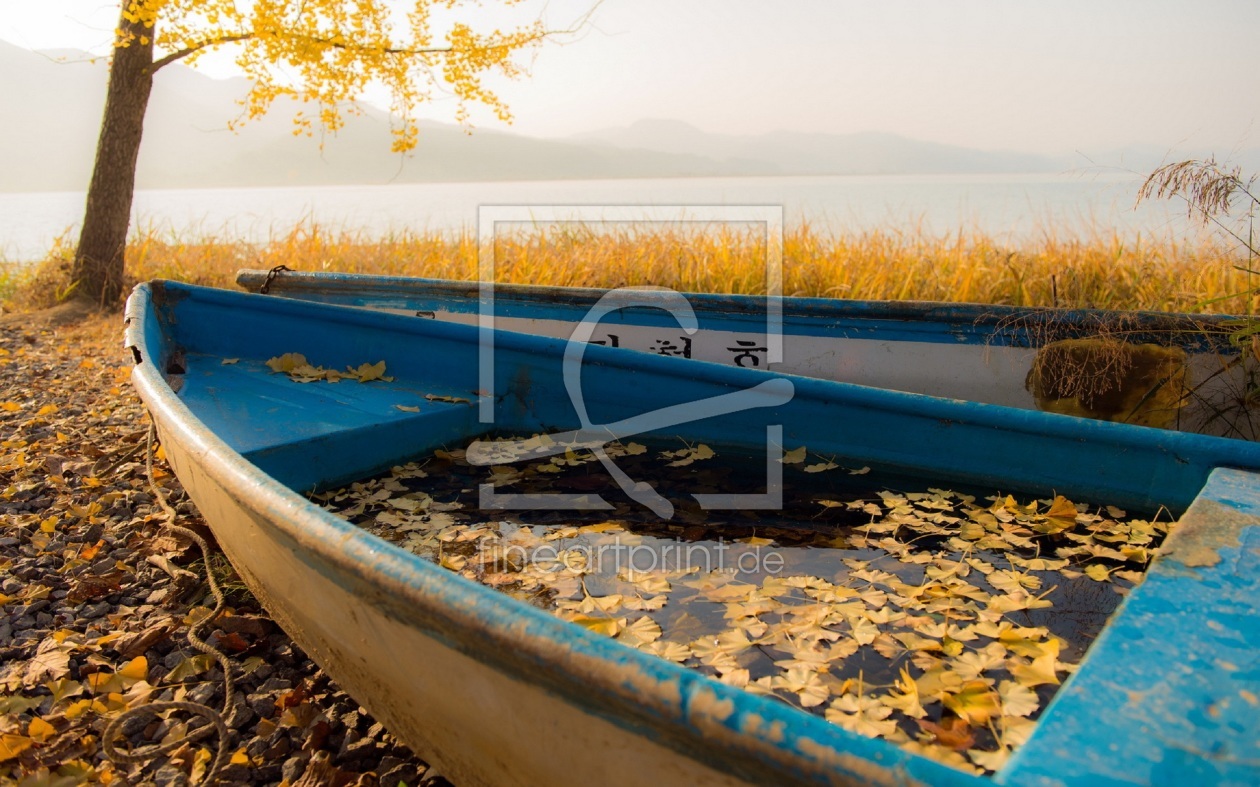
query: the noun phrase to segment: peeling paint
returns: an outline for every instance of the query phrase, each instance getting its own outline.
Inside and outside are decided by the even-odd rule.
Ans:
[[[913,787],[924,783],[909,776],[898,769],[891,769],[852,755],[840,752],[832,748],[807,739],[801,739],[798,743],[801,752],[828,769],[838,773],[847,773],[852,777],[839,783],[880,787],[887,785],[891,787]]]
[[[689,712],[693,720],[699,717],[704,717],[708,719],[724,723],[735,711],[734,703],[728,698],[719,698],[712,692],[702,688],[694,693],[690,699]]]
[[[1221,560],[1220,550],[1230,547],[1237,548],[1241,545],[1241,531],[1245,528],[1260,525],[1260,520],[1256,516],[1215,500],[1199,498],[1182,518],[1178,526],[1169,535],[1162,549],[1162,555],[1188,568],[1204,568],[1216,566]]]
[[[783,722],[778,720],[768,723],[760,716],[756,714],[746,714],[741,720],[741,731],[746,734],[763,738],[776,743],[784,741],[784,732],[785,726]]]

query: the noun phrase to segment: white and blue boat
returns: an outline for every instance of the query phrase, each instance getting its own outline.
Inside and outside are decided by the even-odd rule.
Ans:
[[[128,302],[126,340],[136,360],[132,379],[156,423],[167,458],[245,582],[295,641],[387,727],[456,784],[883,784],[887,785],[1256,784],[1260,774],[1260,444],[920,395],[365,310],[158,281],[138,286]],[[382,471],[418,455],[485,435],[575,430],[589,442],[641,433],[764,453],[768,436],[887,473],[964,486],[1097,501],[1149,512],[1165,508],[1181,519],[1139,585],[1132,589],[1039,720],[1030,738],[993,776],[974,776],[883,740],[857,734],[773,698],[755,695],[609,639],[404,551],[311,503],[310,495]],[[330,369],[384,361],[390,381],[298,385],[268,368],[267,360],[295,351]]]
[[[1260,364],[1250,351],[1231,341],[1243,318],[1219,315],[788,297],[770,300],[757,296],[685,294],[697,318],[697,331],[685,332],[661,305],[674,293],[648,290],[641,295],[643,305],[607,315],[589,339],[604,345],[902,391],[1246,439],[1260,438],[1260,417],[1255,406]],[[481,324],[488,313],[498,328],[567,340],[605,291],[591,289],[508,285],[345,273],[243,270],[237,283],[249,291],[467,324]]]

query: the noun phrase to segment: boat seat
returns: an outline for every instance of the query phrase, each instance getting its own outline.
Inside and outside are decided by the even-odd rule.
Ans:
[[[263,470],[300,492],[365,477],[397,463],[406,457],[465,440],[470,431],[477,431],[477,407],[470,392],[415,387],[417,380],[361,383],[354,381],[298,383],[283,374],[273,373],[262,361],[241,359],[226,363],[220,356],[189,354],[178,395],[204,422],[206,429]],[[449,398],[427,400],[426,395]]]

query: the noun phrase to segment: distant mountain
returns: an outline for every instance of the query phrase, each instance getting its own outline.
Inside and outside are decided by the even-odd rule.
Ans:
[[[604,143],[621,149],[709,156],[736,168],[753,162],[772,167],[782,174],[896,174],[1026,172],[1060,171],[1068,165],[1067,159],[1021,153],[978,150],[910,139],[889,133],[824,134],[783,131],[754,135],[711,134],[676,120],[647,119],[628,126],[583,133],[570,138],[577,141]]]
[[[244,124],[238,132],[228,130],[227,123],[241,114],[239,102],[249,88],[244,79],[216,80],[177,64],[158,71],[145,125],[145,136],[138,168],[138,185],[143,188],[158,188],[387,183],[392,182],[697,176],[728,174],[722,164],[707,157],[667,153],[619,151],[606,146],[537,139],[483,129],[470,135],[455,124],[423,123],[420,148],[409,157],[389,153],[389,115],[367,106],[335,135],[324,138],[293,137],[292,107],[278,106],[263,119]],[[80,52],[37,53],[0,42],[0,106],[6,106],[8,122],[0,124],[0,191],[83,190],[89,180],[102,111],[107,77],[105,61]],[[753,169],[740,174],[766,174]]]
[[[585,133],[562,139],[542,139],[482,129],[470,134],[451,124],[423,123],[419,149],[407,157],[389,153],[389,115],[368,106],[335,135],[322,138],[293,137],[292,106],[278,106],[265,118],[244,124],[238,132],[228,130],[227,123],[241,114],[240,100],[249,89],[245,79],[216,80],[177,64],[158,72],[137,173],[141,188],[188,188],[460,181],[827,174],[1050,172],[1072,168],[1073,160],[1013,152],[985,151],[921,141],[884,133],[816,134],[783,131],[753,135],[709,133],[675,120],[646,120],[624,127]],[[107,73],[105,60],[74,51],[32,52],[0,41],[0,106],[5,106],[7,122],[0,124],[0,191],[84,190],[88,181],[102,112]]]

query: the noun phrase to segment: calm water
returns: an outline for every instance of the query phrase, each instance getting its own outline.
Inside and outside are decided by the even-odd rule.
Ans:
[[[961,229],[981,231],[1006,242],[1018,242],[1048,231],[1060,237],[1105,234],[1184,237],[1193,232],[1177,204],[1153,202],[1134,209],[1134,199],[1140,179],[1134,175],[1084,174],[891,176],[840,176],[452,183],[358,186],[140,191],[137,195],[132,224],[186,237],[213,236],[262,241],[285,233],[298,223],[313,221],[329,229],[360,231],[371,236],[422,230],[475,230],[480,205],[782,205],[788,228],[805,221],[818,230],[836,233],[874,229],[945,234]],[[85,199],[81,193],[0,193],[0,259],[19,261],[41,257],[59,234],[76,231]]]

